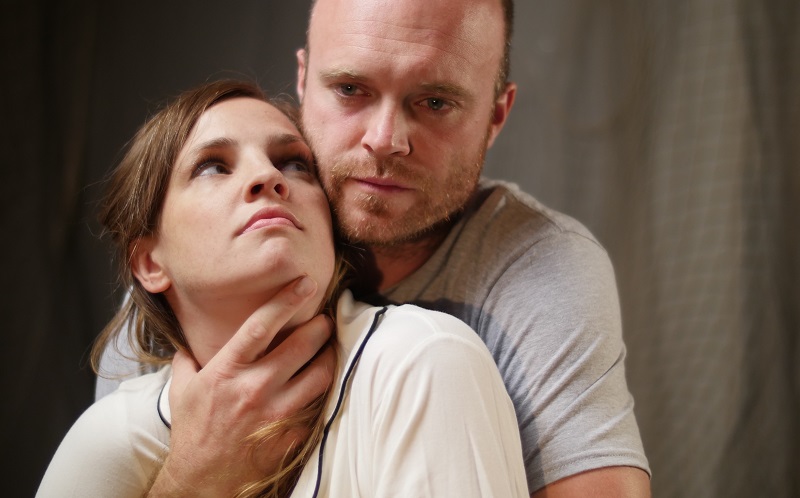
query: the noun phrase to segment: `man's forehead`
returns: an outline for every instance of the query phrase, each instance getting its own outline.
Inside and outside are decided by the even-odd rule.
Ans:
[[[436,30],[452,36],[462,37],[483,33],[493,17],[502,24],[502,12],[501,3],[497,0],[317,0],[313,6],[308,33],[310,37],[319,31],[329,34],[336,32],[347,33],[351,31],[396,29],[401,30]]]
[[[498,0],[317,0],[312,14],[308,34],[308,49],[313,53],[317,48],[364,47],[365,43],[379,51],[401,56],[411,53],[424,53],[426,48],[433,48],[462,58],[481,59],[501,55],[504,46],[503,39],[502,11]],[[408,51],[413,45],[420,50]]]

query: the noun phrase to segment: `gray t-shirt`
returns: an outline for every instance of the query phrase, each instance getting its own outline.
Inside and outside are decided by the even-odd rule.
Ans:
[[[633,399],[627,388],[624,365],[625,352],[615,277],[608,255],[584,226],[566,215],[550,210],[512,184],[483,179],[475,197],[442,245],[421,268],[384,294],[393,303],[410,303],[451,314],[466,322],[480,335],[494,357],[515,407],[522,439],[527,478],[531,492],[567,476],[607,466],[634,466],[650,472],[633,411]]]

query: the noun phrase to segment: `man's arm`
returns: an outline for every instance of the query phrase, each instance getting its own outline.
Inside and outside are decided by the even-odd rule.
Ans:
[[[625,354],[613,268],[606,254],[594,240],[575,232],[560,232],[540,240],[511,266],[495,284],[493,304],[484,310],[484,316],[491,317],[488,330],[502,330],[501,336],[489,337],[489,344],[514,344],[499,349],[496,358],[516,406],[531,491],[547,488],[552,492],[585,483],[598,496],[604,496],[603,486],[610,485],[608,495],[613,496],[615,479],[592,479],[596,476],[611,477],[627,473],[627,468],[639,468],[646,477],[648,469],[633,411],[633,400],[627,388],[624,365]]]
[[[154,481],[148,495],[153,497],[166,496],[232,496],[242,484],[254,481],[276,466],[290,445],[306,437],[306,430],[299,428],[276,445],[260,449],[256,455],[243,441],[266,423],[281,419],[300,410],[326,391],[332,380],[335,360],[332,348],[325,348],[334,326],[328,318],[319,316],[295,330],[276,348],[264,354],[276,334],[316,289],[316,284],[306,277],[290,284],[268,303],[254,313],[233,337],[201,371],[186,353],[177,353],[173,363],[173,379],[170,391],[170,407],[172,418],[169,454]]]
[[[568,477],[551,484],[531,494],[531,498],[647,498],[651,497],[650,482],[648,474],[642,470],[634,467],[623,467],[619,466],[596,469]]]

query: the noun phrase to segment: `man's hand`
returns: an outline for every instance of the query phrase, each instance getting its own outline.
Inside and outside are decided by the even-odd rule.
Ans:
[[[276,335],[316,289],[316,284],[307,276],[289,284],[267,304],[258,309],[201,371],[187,354],[179,352],[173,360],[173,378],[170,390],[170,406],[172,417],[170,452],[147,496],[232,496],[241,485],[264,476],[264,467],[276,466],[296,436],[305,437],[305,431],[299,431],[276,446],[260,449],[264,454],[255,455],[258,465],[254,465],[244,440],[267,422],[275,421],[297,412],[322,394],[332,382],[335,359],[333,348],[327,347],[317,354],[326,344],[332,333],[333,325],[327,317],[321,315],[298,327],[276,347],[265,354]]]

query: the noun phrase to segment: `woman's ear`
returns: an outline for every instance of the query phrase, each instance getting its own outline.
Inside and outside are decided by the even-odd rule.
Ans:
[[[153,254],[157,243],[154,237],[149,236],[140,238],[133,242],[130,248],[130,263],[132,272],[134,276],[147,291],[154,294],[164,292],[171,287],[171,281],[164,268]]]

